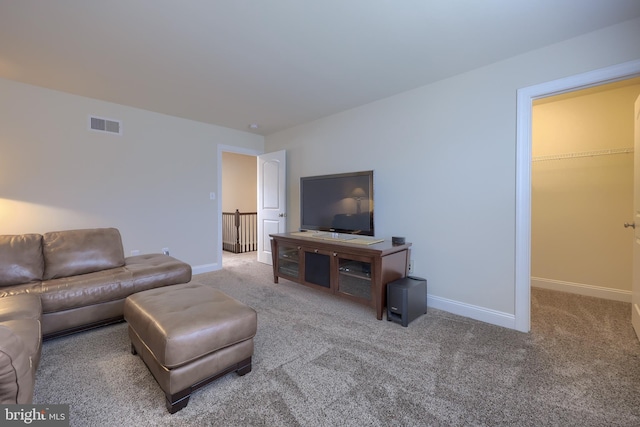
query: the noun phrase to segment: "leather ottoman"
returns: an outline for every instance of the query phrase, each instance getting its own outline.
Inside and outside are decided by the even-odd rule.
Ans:
[[[165,394],[167,410],[172,414],[187,406],[191,392],[226,374],[234,371],[241,376],[251,372],[251,358],[253,354],[253,341],[257,328],[257,312],[246,305],[211,287],[191,282],[144,291],[127,297],[124,309],[124,317],[127,322],[132,354],[139,354]]]

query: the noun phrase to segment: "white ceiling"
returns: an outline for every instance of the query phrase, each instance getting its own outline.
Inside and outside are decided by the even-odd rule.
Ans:
[[[111,0],[0,0],[0,77],[185,118],[265,135],[477,68],[487,64],[640,16],[640,1],[636,0]],[[257,131],[248,128],[250,122],[259,124]],[[621,44],[640,41],[621,40]]]

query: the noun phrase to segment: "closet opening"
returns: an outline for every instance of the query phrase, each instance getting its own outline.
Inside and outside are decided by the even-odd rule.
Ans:
[[[633,78],[534,100],[532,110],[531,223],[531,287],[540,288],[631,303],[633,232],[622,224],[632,220],[633,207],[634,137],[634,102],[640,93],[640,78]]]
[[[532,110],[534,100],[541,99],[549,96],[562,94],[579,89],[584,89],[607,83],[611,83],[640,76],[640,59],[540,84],[519,89],[517,93],[516,174],[516,206],[515,229],[515,292],[514,329],[524,332],[529,332],[531,324],[530,318],[531,314],[531,193],[532,145]]]

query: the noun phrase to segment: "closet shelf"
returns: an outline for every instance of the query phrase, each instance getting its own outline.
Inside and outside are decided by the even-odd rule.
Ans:
[[[608,155],[624,154],[633,153],[635,148],[630,147],[628,148],[624,148],[601,150],[590,151],[584,152],[570,153],[551,155],[533,157],[532,162],[570,159],[588,157],[592,157]]]

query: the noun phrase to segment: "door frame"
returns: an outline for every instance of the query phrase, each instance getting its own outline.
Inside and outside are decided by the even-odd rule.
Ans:
[[[633,229],[634,237],[632,258],[633,262],[631,298],[631,323],[637,337],[640,341],[640,249],[638,245],[640,242],[640,228],[635,225],[639,220],[639,210],[638,206],[640,203],[640,168],[634,168],[633,180],[634,184],[633,193],[634,191],[633,202]],[[640,164],[640,94],[634,101],[634,164]]]
[[[640,76],[640,59],[540,84],[519,89],[517,93],[516,178],[515,265],[515,329],[524,332],[530,332],[531,294],[530,290],[531,262],[531,172],[532,150],[532,104],[534,100],[603,84]]]
[[[256,157],[261,154],[264,154],[264,151],[222,144],[218,144],[217,149],[217,195],[216,199],[217,205],[217,240],[216,238],[217,258],[216,262],[218,269],[222,268],[222,200],[222,153],[227,152],[252,156]]]

